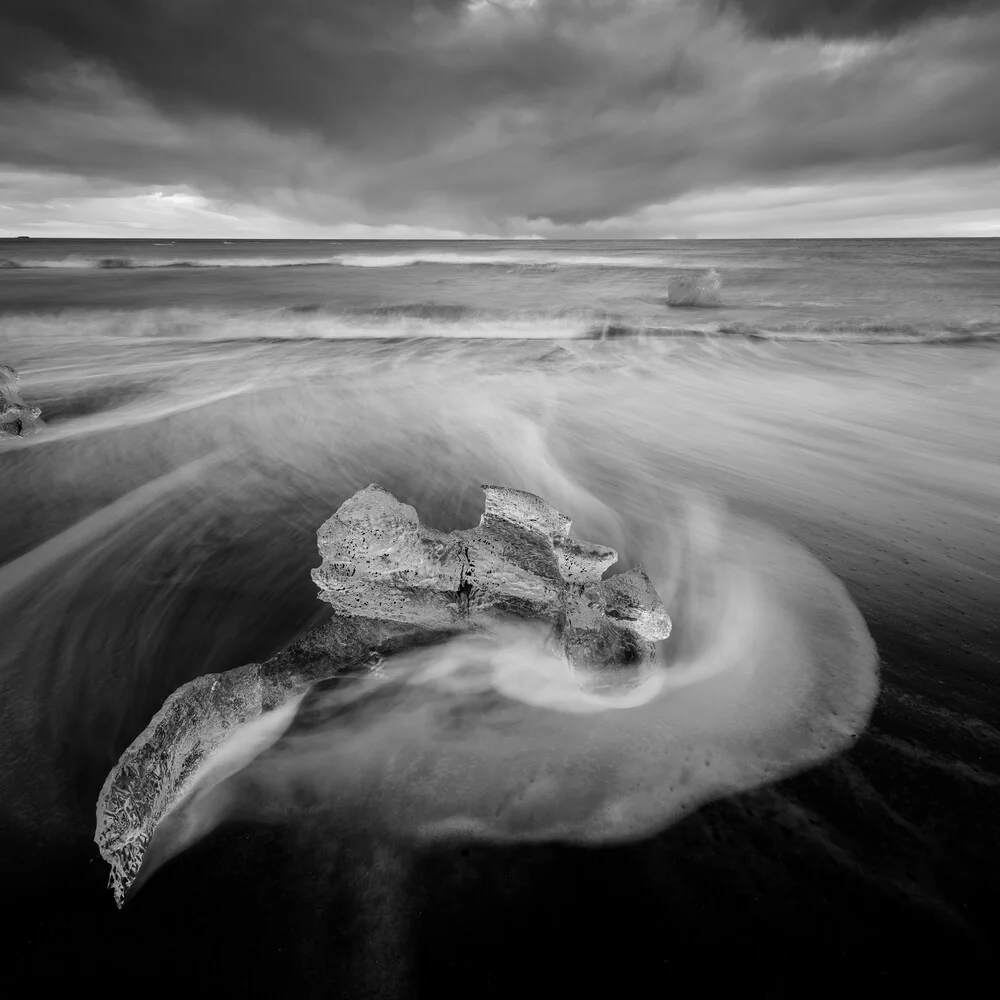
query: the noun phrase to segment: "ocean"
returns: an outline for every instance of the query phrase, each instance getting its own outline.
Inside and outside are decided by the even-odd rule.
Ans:
[[[688,981],[779,996],[798,988],[949,984],[978,970],[1000,901],[995,831],[1000,827],[1000,240],[607,241],[603,242],[93,241],[0,240],[0,361],[19,371],[24,402],[41,408],[40,433],[0,440],[0,785],[5,873],[19,928],[12,949],[38,986],[121,985],[153,974],[180,989],[286,996],[501,996],[516,990],[643,989]],[[326,616],[309,573],[319,563],[315,531],[351,494],[375,481],[416,508],[423,522],[443,530],[474,525],[482,511],[481,483],[533,491],[571,517],[576,537],[615,547],[621,568],[645,568],[676,621],[665,655],[696,660],[723,638],[729,662],[778,663],[787,651],[778,632],[740,629],[709,591],[749,535],[719,525],[747,525],[784,541],[758,552],[776,578],[793,571],[785,544],[843,583],[879,650],[879,693],[870,722],[850,748],[780,781],[751,782],[630,844],[409,842],[330,822],[324,811],[284,808],[280,818],[235,817],[165,867],[118,913],[93,841],[95,800],[109,770],[171,692],[191,678],[264,659]],[[789,663],[782,684],[824,664],[835,684],[846,653],[813,606],[818,656]]]
[[[0,240],[4,314],[108,310],[107,330],[135,338],[240,339],[343,339],[409,337],[568,339],[608,336],[710,336],[789,341],[812,340],[852,343],[900,343],[995,339],[997,332],[999,240],[853,240],[518,242],[154,241]],[[719,286],[692,303],[703,308],[693,312],[669,307],[668,284],[671,279],[697,279],[714,270]]]

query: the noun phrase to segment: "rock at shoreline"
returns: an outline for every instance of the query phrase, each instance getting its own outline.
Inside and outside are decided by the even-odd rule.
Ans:
[[[562,656],[584,687],[628,686],[643,680],[655,656],[655,643],[670,636],[671,622],[648,577],[638,569],[602,580],[603,573],[618,559],[615,550],[569,538],[570,520],[532,493],[485,485],[486,508],[478,527],[446,533],[421,525],[415,510],[374,484],[347,500],[317,532],[322,565],[311,572],[323,599],[334,607],[331,621],[303,635],[270,660],[195,679],[176,690],[120,759],[104,783],[97,805],[96,844],[111,867],[110,886],[120,907],[141,873],[166,860],[146,857],[156,827],[181,815],[181,806],[195,793],[226,779],[275,742],[291,722],[305,693],[318,681],[373,665],[382,657],[512,618],[546,625],[549,648]]]
[[[16,370],[5,364],[0,364],[0,438],[30,435],[41,430],[46,425],[40,418],[41,412],[40,408],[26,405],[20,394],[20,377]]]

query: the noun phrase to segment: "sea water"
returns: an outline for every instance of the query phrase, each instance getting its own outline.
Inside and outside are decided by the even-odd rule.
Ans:
[[[5,820],[26,871],[46,864],[47,851],[91,851],[95,799],[107,772],[171,692],[193,677],[264,658],[325,615],[308,572],[318,563],[315,530],[353,493],[377,481],[442,531],[475,524],[482,510],[481,483],[506,484],[538,494],[571,517],[576,537],[617,548],[620,569],[640,565],[651,575],[676,625],[661,654],[667,667],[723,648],[726,669],[753,661],[785,684],[776,702],[757,687],[741,753],[755,781],[778,775],[805,745],[786,740],[812,702],[795,685],[820,662],[843,665],[847,647],[825,642],[839,597],[765,605],[806,640],[809,656],[780,659],[782,632],[737,619],[718,588],[720,526],[751,523],[786,540],[756,549],[756,567],[787,584],[806,565],[841,581],[874,633],[930,644],[945,634],[956,657],[990,663],[1000,500],[1000,240],[432,243],[304,241],[29,241],[0,243],[0,361],[20,371],[23,400],[42,409],[43,433],[0,442],[4,511],[0,531],[0,777]],[[950,660],[907,677],[907,698],[930,698],[953,732],[993,733],[997,714],[971,674],[955,675]],[[311,735],[293,757],[262,762],[256,781],[271,792],[297,760],[313,775],[335,745]],[[471,733],[483,755],[469,780],[495,783],[507,772]],[[697,715],[676,714],[673,727],[698,750]],[[644,834],[675,818],[649,808],[641,801]],[[324,763],[311,794],[328,796],[331,768]],[[636,787],[656,792],[656,770],[644,765]],[[575,784],[574,810],[589,808],[590,786]],[[442,803],[459,786],[427,784]],[[531,729],[534,744],[550,755],[547,733]],[[941,744],[920,750],[944,768]],[[483,802],[500,801],[498,788],[479,786]],[[563,721],[570,739],[582,726]]]

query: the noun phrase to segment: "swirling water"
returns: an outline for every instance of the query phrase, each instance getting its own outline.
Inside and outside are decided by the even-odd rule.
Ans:
[[[106,772],[170,692],[189,678],[264,657],[323,615],[310,579],[317,527],[354,491],[376,481],[416,506],[423,520],[443,529],[472,525],[481,510],[479,483],[504,483],[538,493],[572,516],[577,536],[617,547],[623,565],[644,565],[679,623],[666,659],[692,657],[732,626],[711,586],[718,525],[749,520],[792,539],[844,582],[880,649],[883,686],[872,724],[849,753],[794,781],[727,800],[623,855],[516,854],[516,899],[500,891],[491,872],[510,855],[475,854],[501,932],[527,945],[532,881],[558,880],[563,920],[575,909],[598,920],[616,895],[601,879],[619,872],[648,930],[637,929],[643,970],[680,957],[653,929],[665,926],[701,956],[734,943],[754,920],[814,959],[829,953],[790,926],[796,913],[835,928],[836,946],[862,950],[865,933],[891,920],[913,941],[968,940],[985,925],[1000,882],[986,838],[1000,795],[996,668],[1000,393],[998,241],[872,241],[614,244],[56,244],[34,240],[0,247],[17,266],[0,269],[0,359],[21,371],[23,395],[48,421],[42,435],[0,443],[5,498],[0,547],[2,789],[11,864],[63,901],[66,935],[81,935],[107,902],[91,846],[94,800]],[[219,859],[234,843],[217,839],[152,880],[134,905],[170,940],[181,940],[181,897],[245,883],[259,870]],[[374,885],[401,914],[421,898],[427,922],[455,934],[470,918],[464,854],[423,855],[443,888],[389,889],[373,875],[359,876],[360,940],[387,940],[369,932],[389,919],[363,902]],[[295,885],[297,973],[313,988],[323,933],[308,864],[281,861],[283,883]],[[315,732],[288,758],[263,761],[253,781],[260,790],[306,759],[310,801],[330,791],[316,776]],[[718,303],[679,309],[668,302],[671,277],[719,274]],[[537,871],[537,858],[583,873],[579,888]],[[458,968],[471,975],[485,961],[469,929]],[[299,831],[313,859],[330,850],[323,825]],[[431,993],[444,974],[418,970],[410,950],[398,976],[417,976]],[[64,871],[86,871],[77,895],[54,888]],[[369,958],[334,974],[365,979],[378,961]],[[676,920],[659,915],[665,892],[678,908]],[[777,556],[771,573],[786,579],[789,563]],[[684,856],[685,877],[664,874]],[[205,907],[243,929],[228,909]],[[723,891],[717,874],[740,872]]]

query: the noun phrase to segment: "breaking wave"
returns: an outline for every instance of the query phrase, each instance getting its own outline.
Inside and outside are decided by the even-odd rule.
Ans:
[[[738,337],[761,341],[852,344],[951,344],[1000,342],[1000,327],[995,323],[981,321],[953,324],[921,325],[903,322],[897,323],[861,319],[850,321],[820,322],[791,324],[772,327],[757,327],[746,323],[719,324],[716,333],[721,336]]]
[[[399,267],[425,263],[459,265],[524,267],[549,269],[574,266],[587,267],[661,268],[676,266],[676,261],[669,260],[664,257],[641,254],[603,255],[591,254],[554,254],[547,252],[482,253],[470,252],[441,252],[415,251],[411,253],[341,255],[338,262],[345,266],[362,267]]]
[[[341,263],[337,257],[326,256],[311,258],[251,257],[204,258],[192,259],[182,258],[174,259],[127,257],[103,257],[99,258],[73,257],[19,261],[5,265],[26,269],[103,269],[124,270],[158,268],[240,268],[285,267],[333,265]]]
[[[308,257],[252,256],[242,257],[209,257],[169,259],[153,257],[93,257],[71,256],[60,258],[16,261],[10,259],[0,262],[0,267],[24,268],[107,269],[131,269],[187,267],[198,268],[249,268],[327,266],[389,268],[425,264],[502,267],[531,270],[555,270],[567,267],[594,267],[660,269],[677,266],[677,262],[661,256],[638,254],[619,255],[573,254],[564,255],[540,252],[494,253],[413,251],[409,253],[377,254],[343,254]]]
[[[479,310],[460,303],[416,302],[345,311],[328,309],[313,302],[284,308],[242,311],[171,309],[119,310],[66,310],[58,313],[9,315],[0,319],[0,336],[27,342],[83,334],[97,343],[120,340],[198,343],[365,340],[451,339],[464,340],[536,340],[541,341],[693,338],[753,342],[860,344],[968,344],[1000,342],[1000,325],[986,321],[920,325],[869,320],[813,322],[804,321],[765,327],[749,323],[692,320],[680,325],[669,316],[633,317],[603,314],[596,310],[566,310],[547,313]]]

